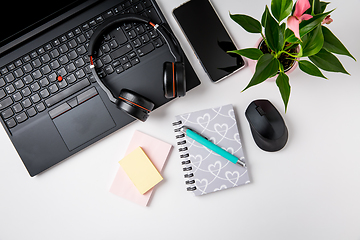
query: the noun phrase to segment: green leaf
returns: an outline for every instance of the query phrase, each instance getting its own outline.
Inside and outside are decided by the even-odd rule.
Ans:
[[[310,32],[322,23],[323,19],[333,11],[335,10],[331,10],[331,11],[314,16],[311,19],[307,20],[301,22],[299,28],[300,37],[302,38],[302,37]]]
[[[280,22],[284,19],[289,15],[290,15],[292,10],[293,2],[292,0],[272,0],[271,5],[271,9],[272,13],[276,19]]]
[[[321,10],[321,5],[319,0],[313,0],[312,7],[311,6],[312,11],[312,15],[314,15],[322,13]]]
[[[322,48],[324,43],[324,37],[322,31],[321,25],[318,25],[315,29],[306,35],[302,37],[303,42],[301,43],[302,49],[302,57],[310,56],[314,55],[319,52]]]
[[[270,15],[272,14],[268,14],[267,17],[265,31],[265,36],[267,41],[268,47],[272,49],[276,53],[282,50],[284,42],[284,37],[285,33],[279,25],[277,21]]]
[[[322,25],[322,29],[324,37],[324,43],[323,48],[330,52],[337,54],[344,55],[348,56],[352,58],[356,61],[356,60],[350,53],[346,48],[340,41],[327,27],[323,26]]]
[[[268,6],[266,5],[264,13],[263,12],[261,23],[264,28],[265,28],[268,15],[270,15],[270,12]]]
[[[231,19],[233,20],[241,26],[247,31],[251,33],[260,33],[262,32],[262,28],[261,25],[259,21],[249,16],[240,14],[233,14],[235,15],[230,14]]]
[[[320,2],[321,8],[321,13],[323,13],[326,9],[327,5],[331,3],[329,2]]]
[[[239,55],[241,55],[250,59],[254,60],[258,60],[263,54],[264,53],[260,50],[256,48],[247,48],[249,49],[245,49],[230,51],[227,52],[230,53],[235,53]]]
[[[257,63],[255,72],[252,78],[247,86],[243,91],[244,91],[249,88],[263,82],[270,77],[276,74],[279,68],[279,61],[270,54],[263,54],[265,55],[261,56]]]
[[[291,89],[291,87],[289,83],[289,78],[285,73],[281,72],[280,72],[276,80],[276,83],[280,91],[284,103],[285,109],[285,113],[287,110],[287,108],[290,95]]]
[[[327,79],[322,73],[319,69],[319,68],[314,65],[314,64],[310,62],[305,60],[302,60],[298,62],[299,64],[299,68],[304,72],[308,74],[313,76],[320,77]]]
[[[343,66],[336,56],[324,49],[321,49],[317,54],[309,57],[310,60],[318,67],[326,71],[333,72],[339,72],[350,75],[344,68]]]

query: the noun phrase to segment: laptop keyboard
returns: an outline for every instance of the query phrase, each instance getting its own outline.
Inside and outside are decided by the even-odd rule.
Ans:
[[[43,46],[28,53],[15,61],[0,68],[0,113],[8,128],[13,128],[25,122],[29,119],[36,117],[49,108],[80,91],[95,82],[89,67],[89,59],[87,52],[89,41],[97,26],[101,24],[106,18],[119,14],[135,13],[148,17],[156,23],[162,23],[150,0],[127,0],[54,39]],[[124,23],[121,27],[122,31],[113,31],[106,35],[96,55],[95,64],[98,73],[101,78],[122,73],[128,69],[140,63],[143,56],[164,45],[163,41],[154,29],[146,24]]]

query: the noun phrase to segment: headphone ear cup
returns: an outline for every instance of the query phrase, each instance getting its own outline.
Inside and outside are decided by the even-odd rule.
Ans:
[[[119,98],[116,105],[120,109],[124,111],[131,116],[143,122],[144,122],[148,119],[149,114],[153,109],[155,105],[152,101],[135,92],[128,89],[122,89],[119,94]]]
[[[167,99],[176,97],[176,87],[175,78],[174,67],[175,69],[174,63],[170,62],[165,62],[163,66],[163,82],[164,94]]]
[[[175,68],[176,86],[176,94],[178,97],[182,97],[186,95],[186,79],[185,70],[185,66],[183,62],[176,62],[175,64]]]

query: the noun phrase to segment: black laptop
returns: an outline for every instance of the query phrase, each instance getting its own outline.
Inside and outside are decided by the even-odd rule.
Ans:
[[[87,51],[89,40],[97,27],[108,18],[118,14],[138,14],[148,17],[154,22],[170,29],[155,0],[87,0],[61,0],[43,5],[34,1],[6,1],[6,6],[2,6],[0,45],[0,115],[2,124],[30,175],[34,176],[135,120],[119,109],[108,98],[105,92],[99,86],[90,72]],[[163,96],[163,62],[174,60],[162,36],[153,33],[147,24],[122,23],[117,28],[106,34],[97,52],[98,60],[96,64],[99,74],[107,85],[119,92],[123,88],[130,89],[152,100],[157,108],[169,101]],[[188,91],[201,83],[186,58],[185,60]],[[114,59],[110,57],[112,52],[121,49],[126,45],[129,50]],[[152,49],[140,55],[138,49],[151,43]],[[68,108],[62,109],[64,102]]]

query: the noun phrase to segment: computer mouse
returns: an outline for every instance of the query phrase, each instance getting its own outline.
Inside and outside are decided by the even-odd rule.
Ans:
[[[254,140],[258,147],[265,151],[273,152],[277,151],[281,149],[286,145],[288,137],[288,130],[284,121],[282,117],[278,111],[270,101],[266,100],[256,100],[251,102],[245,112],[245,115],[249,123]]]

